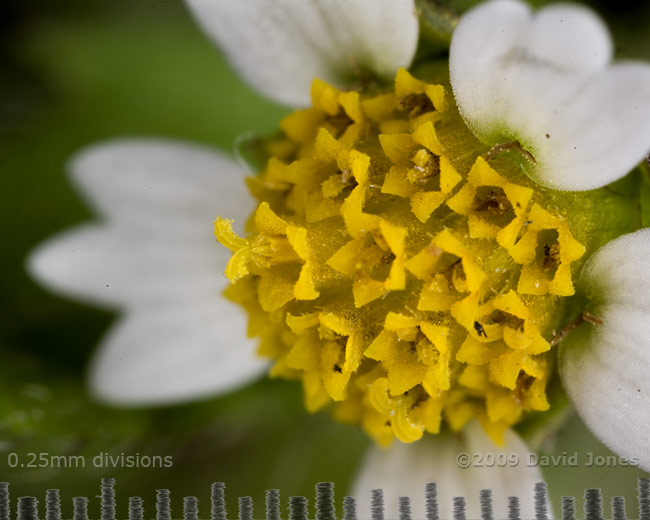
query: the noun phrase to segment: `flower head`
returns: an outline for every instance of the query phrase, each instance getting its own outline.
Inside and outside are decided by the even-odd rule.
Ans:
[[[572,271],[586,249],[572,234],[568,212],[522,173],[519,161],[498,160],[466,130],[448,91],[441,85],[418,80],[401,68],[392,91],[366,95],[340,91],[316,81],[313,88],[314,107],[292,114],[282,124],[286,137],[269,147],[272,155],[265,170],[249,182],[260,203],[252,218],[247,239],[235,235],[228,220],[218,219],[214,227],[218,239],[234,252],[225,272],[233,284],[227,294],[246,308],[255,326],[249,332],[262,338],[261,352],[275,359],[272,375],[302,378],[307,408],[314,412],[334,400],[338,418],[359,424],[382,445],[396,437],[405,443],[419,439],[425,431],[439,433],[442,419],[456,432],[476,416],[496,441],[528,411],[548,409],[545,393],[551,345],[544,335],[556,325],[566,297],[574,294]]]

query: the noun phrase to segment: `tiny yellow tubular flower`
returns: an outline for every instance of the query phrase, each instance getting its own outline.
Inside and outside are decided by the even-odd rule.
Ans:
[[[256,212],[254,220],[257,236],[250,240],[243,240],[232,231],[231,222],[219,218],[215,223],[215,233],[220,242],[235,252],[226,269],[226,276],[234,283],[247,274],[258,274],[260,278],[260,285],[268,288],[264,298],[259,301],[265,311],[272,312],[293,298],[300,300],[312,300],[317,298],[319,294],[315,288],[314,275],[315,268],[305,228],[291,225],[276,215],[267,203],[261,203]],[[302,264],[296,282],[291,284],[291,275],[296,264]]]
[[[432,104],[437,113],[444,113],[450,109],[450,103],[446,89],[442,85],[432,84],[416,79],[404,69],[400,68],[397,73],[395,83],[395,94],[400,100],[400,105],[412,104],[414,99],[421,100],[426,96],[428,99],[428,103]]]
[[[574,294],[570,264],[582,257],[585,252],[585,247],[574,239],[566,222],[557,216],[552,215],[538,205],[534,205],[530,212],[527,229],[519,242],[510,249],[511,255],[516,262],[523,265],[518,289],[521,293],[542,295],[548,293],[563,296],[569,296]],[[542,245],[542,256],[538,255],[538,244],[542,240],[541,235],[546,232],[548,239]],[[552,233],[549,238],[548,231]]]
[[[468,216],[468,222],[471,238],[496,238],[499,244],[506,249],[514,245],[519,231],[524,223],[527,208],[533,194],[533,189],[510,183],[493,169],[488,164],[483,158],[479,156],[468,175],[468,181],[447,204],[450,208],[460,214]]]
[[[313,149],[315,139],[320,130],[324,130],[345,145],[352,147],[363,137],[368,128],[367,118],[361,108],[360,94],[356,92],[343,92],[328,84],[316,78],[312,84],[311,95],[313,107],[297,111],[284,118],[280,124],[281,128],[288,137],[300,146],[300,155],[309,156]]]
[[[551,326],[558,297],[573,294],[572,266],[586,251],[571,235],[569,222],[534,183],[520,174],[521,165],[488,152],[468,133],[445,86],[420,80],[400,69],[393,90],[374,95],[344,92],[317,80],[312,87],[313,107],[288,116],[282,124],[285,144],[269,148],[272,154],[264,171],[249,184],[260,202],[246,239],[234,235],[228,221],[220,219],[214,224],[218,240],[235,252],[225,272],[237,289],[229,296],[244,305],[255,325],[249,332],[262,338],[260,353],[275,359],[272,376],[302,379],[307,410],[316,411],[333,402],[336,419],[361,425],[380,445],[393,441],[414,442],[426,432],[437,434],[444,423],[457,432],[475,418],[496,442],[501,442],[505,431],[529,412],[548,409],[545,390],[548,379]]]

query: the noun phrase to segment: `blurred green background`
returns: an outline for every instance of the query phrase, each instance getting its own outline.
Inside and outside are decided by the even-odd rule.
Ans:
[[[253,495],[258,517],[263,515],[263,489],[279,487],[284,495],[313,495],[313,485],[319,481],[335,481],[340,497],[348,487],[369,443],[359,430],[334,423],[325,412],[311,416],[304,412],[299,384],[265,380],[228,396],[191,405],[149,410],[117,410],[93,404],[85,396],[84,369],[94,346],[116,316],[54,296],[35,285],[24,272],[24,257],[45,237],[93,217],[67,182],[64,174],[66,158],[87,144],[117,136],[167,136],[204,143],[229,152],[234,138],[246,131],[271,132],[286,110],[265,100],[241,82],[197,28],[180,0],[1,0],[0,11],[0,244],[0,478],[12,482],[12,496],[32,494],[41,497],[49,486],[61,488],[64,498],[64,516],[71,516],[71,496],[97,494],[100,476],[117,477],[118,516],[126,517],[126,496],[143,495],[147,514],[152,514],[156,487],[170,488],[175,499],[173,510],[180,516],[180,496],[197,495],[206,513],[210,481],[226,481],[230,515],[235,514],[237,496]],[[12,451],[24,458],[29,452],[92,457],[101,453],[172,455],[174,463],[169,469],[10,469],[7,458]],[[613,31],[619,57],[650,59],[650,2],[603,0],[589,4],[605,17]],[[632,468],[578,468],[553,468],[546,472],[556,509],[563,493],[580,497],[585,487],[602,487],[606,497],[625,494],[630,505],[634,504],[636,479],[644,473]],[[545,453],[579,452],[610,453],[591,436],[574,415],[559,434],[543,442]],[[457,0],[451,7],[460,13],[475,1]],[[90,507],[90,516],[99,516],[95,500]],[[635,504],[627,513],[636,514]]]

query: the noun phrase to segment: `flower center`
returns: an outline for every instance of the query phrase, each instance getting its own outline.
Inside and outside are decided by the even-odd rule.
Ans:
[[[574,293],[571,266],[586,250],[572,236],[568,223],[549,198],[525,176],[507,148],[491,154],[470,135],[445,88],[418,80],[400,69],[393,91],[370,95],[340,91],[317,80],[312,87],[313,107],[290,115],[281,124],[283,135],[266,143],[270,157],[263,173],[249,180],[251,190],[260,203],[249,224],[249,237],[237,237],[228,221],[220,218],[215,223],[216,238],[234,252],[225,272],[232,283],[226,295],[245,307],[250,316],[249,334],[261,338],[260,354],[275,359],[271,375],[302,380],[307,408],[313,412],[334,401],[336,419],[361,425],[379,444],[415,441],[425,432],[438,433],[443,422],[456,432],[475,416],[498,443],[505,429],[519,421],[528,412],[547,410],[546,387],[548,379],[550,342],[561,299]]]

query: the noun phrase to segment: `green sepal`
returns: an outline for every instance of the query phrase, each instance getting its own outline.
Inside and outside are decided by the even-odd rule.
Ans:
[[[255,175],[260,173],[263,169],[270,156],[265,143],[269,139],[252,132],[246,132],[236,137],[233,143],[233,153],[236,159],[244,168],[248,174]]]
[[[451,37],[453,30],[458,22],[458,16],[448,7],[438,0],[416,0],[416,8],[420,24],[420,43],[415,61],[419,61],[424,58],[439,53],[448,49],[451,41]]]
[[[638,167],[643,181],[641,184],[639,196],[641,217],[641,225],[643,228],[650,227],[650,158],[648,161],[644,161],[642,165]]]
[[[536,452],[540,451],[548,439],[553,437],[555,433],[561,430],[574,412],[568,397],[564,391],[560,389],[549,401],[550,406],[548,411],[533,414],[518,424],[515,428],[518,433],[525,441],[531,451]],[[552,385],[557,389],[560,385]]]

